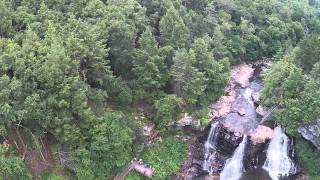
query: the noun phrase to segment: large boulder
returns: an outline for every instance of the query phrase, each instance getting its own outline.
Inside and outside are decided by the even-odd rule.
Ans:
[[[255,145],[259,143],[265,143],[267,139],[268,140],[272,139],[273,135],[273,130],[270,128],[262,125],[258,125],[258,126],[250,135],[250,139],[253,143]]]
[[[315,124],[309,125],[305,125],[298,128],[298,132],[307,140],[310,141],[320,152],[320,119],[318,119]]]
[[[193,121],[193,118],[186,113],[185,113],[184,117],[174,123],[176,125],[174,126],[183,127],[192,125]]]
[[[262,117],[265,117],[268,113],[268,109],[260,105],[256,108],[256,113]]]
[[[211,106],[211,110],[209,116],[210,121],[212,119],[218,118],[226,116],[230,112],[232,108],[232,104],[234,103],[235,99],[234,91],[231,96],[227,95],[229,96],[222,96],[217,102],[212,105]]]
[[[242,87],[243,88],[248,87],[250,82],[249,82],[251,77],[252,77],[254,73],[254,69],[251,64],[242,64],[235,66],[231,73],[231,78],[234,82],[236,84]]]

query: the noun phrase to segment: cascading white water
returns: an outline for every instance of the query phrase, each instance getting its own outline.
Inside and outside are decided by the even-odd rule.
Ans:
[[[218,128],[219,122],[218,121],[213,124],[211,124],[211,126],[209,134],[205,143],[205,158],[203,164],[203,170],[210,171],[208,172],[212,173],[212,170],[211,163],[214,162],[215,158],[216,151],[215,150],[215,144],[216,144]]]
[[[252,96],[253,90],[250,88],[246,88],[244,91],[243,96],[249,103],[253,104]]]
[[[267,158],[263,166],[264,169],[268,171],[269,174],[273,180],[278,180],[279,176],[284,176],[289,175],[290,172],[294,172],[296,171],[294,163],[292,161],[288,155],[288,147],[289,139],[280,127],[275,127],[273,137],[268,147],[267,154]]]
[[[220,175],[220,180],[239,180],[243,172],[243,160],[246,144],[247,140],[247,136],[245,134],[242,141],[235,151],[232,157],[233,158],[231,158],[227,160],[224,168]]]

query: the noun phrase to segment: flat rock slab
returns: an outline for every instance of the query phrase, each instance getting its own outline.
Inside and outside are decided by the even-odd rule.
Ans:
[[[223,122],[223,126],[229,131],[239,135],[239,136],[243,136],[241,135],[246,134],[254,129],[258,126],[258,122],[253,118],[249,118],[247,114],[243,116],[242,116],[237,113],[230,113]]]
[[[251,77],[252,77],[254,72],[254,67],[253,69],[252,65],[245,64],[241,64],[236,66],[235,67],[232,72],[231,77],[231,78],[235,83],[240,85],[240,86],[244,88],[249,86],[249,81]]]
[[[253,75],[254,71],[254,68],[250,65],[244,63],[233,67],[232,72],[231,70],[231,75],[228,86],[226,90],[226,95],[221,97],[218,101],[211,106],[211,111],[209,117],[211,120],[216,118],[223,117],[224,117],[232,111],[232,106],[234,102],[236,99],[236,86],[240,86],[239,85],[243,88],[248,87],[250,84],[250,79]],[[250,97],[251,99],[251,95],[250,93]]]
[[[232,105],[232,112],[231,112],[223,119],[223,123],[226,128],[231,132],[243,134],[243,133],[247,133],[251,131],[257,127],[259,123],[258,123],[256,115],[255,107],[251,97],[252,90],[250,88],[247,88],[243,89],[239,89],[237,92],[237,97],[233,104]]]
[[[231,108],[233,103],[235,100],[235,96],[233,95],[231,96],[223,96],[212,106],[212,110],[209,118],[212,119],[220,117],[224,117],[225,116],[231,112]]]

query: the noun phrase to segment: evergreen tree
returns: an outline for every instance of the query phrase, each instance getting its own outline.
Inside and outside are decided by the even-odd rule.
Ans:
[[[13,3],[7,0],[2,0],[0,4],[0,37],[10,37],[12,36],[14,32],[13,21],[14,12],[12,8]]]
[[[15,128],[19,125],[29,129],[34,135],[49,139],[50,145],[54,146],[64,144],[75,163],[76,175],[64,178],[93,179],[110,179],[126,165],[131,158],[142,150],[147,156],[162,149],[162,144],[149,149],[143,149],[143,139],[141,133],[142,124],[150,120],[163,130],[159,135],[167,134],[164,127],[179,117],[180,113],[188,110],[197,111],[200,105],[206,106],[208,102],[217,98],[221,95],[229,77],[230,65],[265,58],[272,58],[278,62],[264,76],[264,88],[262,98],[266,105],[276,107],[273,119],[283,125],[289,133],[294,134],[301,124],[312,124],[319,115],[319,35],[320,29],[319,4],[313,1],[247,0],[236,1],[232,0],[94,0],[45,1],[31,0],[0,0],[0,135],[13,143]],[[11,152],[0,150],[1,177],[7,179],[31,179],[30,175],[26,172],[21,159],[15,158]],[[153,157],[144,156],[157,167],[155,178],[167,178],[174,170],[179,168],[182,158],[176,154],[186,148],[182,145],[169,163],[170,170],[166,167],[161,166],[163,159],[152,161]],[[167,150],[175,149],[174,141],[165,144]],[[29,151],[34,153],[33,144],[27,140]],[[290,53],[295,48],[296,54]],[[307,34],[307,38],[300,42]]]
[[[136,50],[136,55],[133,62],[133,71],[136,77],[137,82],[139,87],[145,90],[149,93],[159,88],[163,85],[164,75],[160,70],[163,69],[164,64],[163,60],[159,55],[158,44],[153,35],[149,26],[141,36],[138,42],[140,47]]]
[[[112,70],[115,75],[123,77],[125,79],[129,79],[133,75],[127,72],[131,72],[132,66],[132,60],[135,47],[136,44],[135,41],[139,32],[142,32],[147,23],[147,19],[145,16],[145,8],[142,8],[140,4],[135,0],[125,0],[115,1],[113,0],[108,2],[108,5],[106,11],[107,14],[105,19],[108,23],[108,41],[107,43],[110,50],[109,58],[111,63]]]
[[[220,94],[224,91],[224,87],[226,87],[229,77],[229,72],[230,70],[228,58],[220,61],[215,60],[212,52],[211,51],[211,38],[208,36],[204,36],[203,38],[199,38],[195,40],[195,41],[192,45],[192,50],[195,54],[195,65],[198,69],[198,70],[204,74],[206,81],[205,80],[206,87],[204,95],[205,95],[204,99],[207,99],[207,101],[213,100],[215,98],[219,97]]]
[[[159,25],[162,45],[170,45],[174,47],[175,48],[182,48],[187,47],[187,43],[189,42],[189,32],[178,12],[174,7],[170,7],[162,18]]]
[[[181,49],[177,50],[173,59],[174,64],[173,65],[171,69],[171,75],[173,79],[174,86],[174,90],[177,95],[185,100],[188,104],[192,104],[197,102],[198,98],[202,95],[205,89],[205,78],[204,73],[201,72],[195,67],[193,65],[195,62],[195,54],[192,50],[188,53],[185,49]]]
[[[296,60],[297,64],[301,66],[305,71],[310,72],[313,67],[313,65],[319,62],[320,62],[320,58],[319,60],[320,54],[320,36],[316,35],[310,35],[302,41],[297,52],[296,56]]]

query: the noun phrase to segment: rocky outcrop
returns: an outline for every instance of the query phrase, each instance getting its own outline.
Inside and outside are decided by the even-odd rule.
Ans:
[[[144,124],[143,127],[144,143],[147,146],[149,146],[153,144],[153,143],[158,141],[162,139],[161,138],[159,135],[159,131],[155,129],[155,124],[151,123],[147,124]]]
[[[256,113],[262,117],[265,117],[268,113],[268,109],[260,105],[259,105],[256,110]]]
[[[262,125],[258,125],[257,129],[256,129],[249,135],[251,136],[250,139],[253,143],[255,145],[259,143],[265,143],[267,139],[268,140],[272,139],[273,135],[273,130],[270,128]]]
[[[232,104],[235,100],[235,93],[231,93],[231,94],[226,96],[222,96],[218,101],[217,103],[213,104],[211,108],[212,110],[209,115],[209,119],[213,119],[225,116],[231,111],[231,108]]]
[[[252,77],[254,72],[254,68],[252,68],[252,65],[248,64],[241,64],[235,67],[234,68],[231,74],[231,80],[233,80],[236,84],[241,86],[243,88],[248,87],[250,82],[249,81],[251,77]]]
[[[238,89],[237,92],[237,96],[235,101],[233,102],[232,107],[232,112],[229,113],[222,121],[225,127],[227,127],[229,131],[236,133],[241,133],[241,134],[249,132],[251,129],[255,129],[258,125],[258,121],[256,117],[255,107],[251,97],[252,92],[252,88],[246,88],[242,89]]]
[[[186,113],[185,115],[184,113],[184,117],[174,123],[174,125],[178,127],[182,127],[189,126],[193,124],[193,118]]]
[[[179,119],[176,121],[170,122],[167,126],[168,128],[176,130],[180,130],[187,131],[195,133],[198,132],[198,133],[204,130],[204,128],[197,119],[195,119],[187,113],[184,113],[183,117]]]
[[[225,127],[221,126],[218,133],[217,134],[217,141],[216,146],[215,161],[210,164],[213,170],[213,173],[218,173],[222,171],[224,164],[227,159],[231,157],[234,151],[240,143],[242,138],[241,136],[238,136],[231,132],[226,129]],[[204,170],[203,169],[205,150],[205,142],[210,130],[210,128],[208,128],[204,131],[207,132],[202,136],[193,144],[190,147],[191,152],[189,161],[191,161],[190,166],[187,171],[185,177],[188,176],[191,180],[192,178],[190,177],[200,177],[204,176],[208,174],[208,172]]]
[[[226,95],[221,97],[218,101],[211,106],[211,110],[209,114],[209,118],[210,120],[215,119],[220,117],[224,117],[232,111],[232,105],[236,99],[236,95],[237,93],[235,88],[239,86],[243,88],[248,87],[250,83],[250,78],[252,78],[254,72],[254,68],[252,68],[252,65],[245,64],[241,64],[234,67],[231,72],[231,78],[230,78],[228,87],[226,89],[225,93]]]
[[[254,103],[259,104],[260,102],[260,92],[253,92],[252,95],[251,94]]]
[[[320,119],[318,119],[315,124],[309,125],[305,125],[298,128],[298,132],[307,140],[310,141],[320,152]]]
[[[214,179],[222,171],[227,159],[231,158],[235,150],[239,145],[244,134],[248,135],[249,139],[246,148],[245,156],[243,160],[244,166],[246,170],[255,169],[262,166],[266,158],[266,151],[268,143],[273,136],[273,130],[268,127],[269,123],[262,124],[262,120],[266,119],[271,111],[260,105],[260,94],[262,87],[262,81],[259,75],[263,68],[267,69],[269,64],[265,65],[263,61],[252,65],[243,64],[236,66],[232,69],[231,76],[225,95],[220,98],[216,103],[212,104],[208,119],[212,122],[219,122],[217,134],[215,132],[213,140],[209,140],[211,130],[209,125],[205,130],[203,134],[199,137],[195,143],[190,146],[188,162],[189,166],[183,169],[182,173],[186,179],[193,179],[196,177],[200,179]],[[215,142],[209,144],[207,142]],[[272,123],[270,127],[274,125]]]

